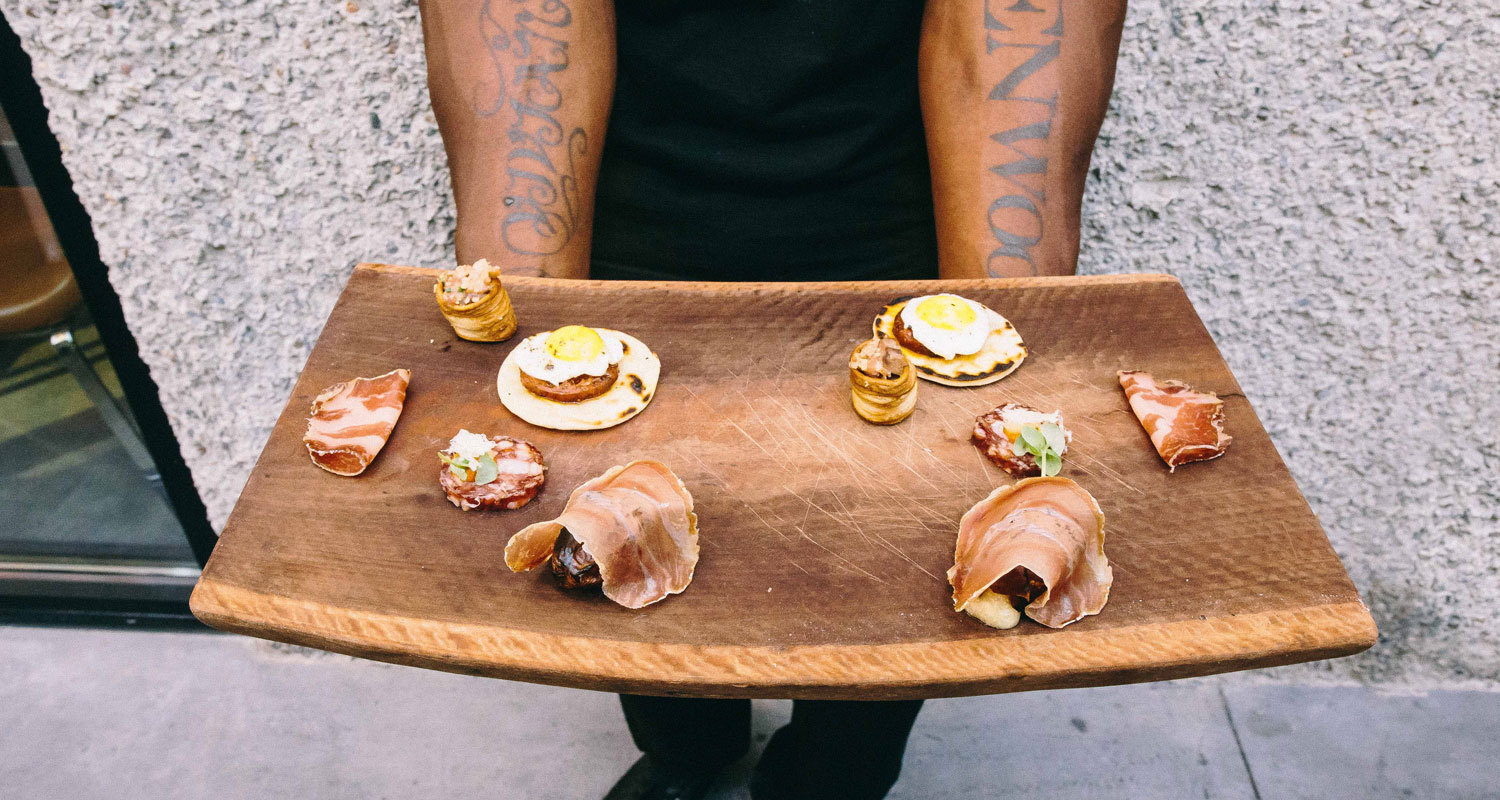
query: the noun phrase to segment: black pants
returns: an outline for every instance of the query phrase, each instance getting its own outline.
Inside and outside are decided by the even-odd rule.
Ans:
[[[774,734],[756,768],[758,784],[769,787],[776,798],[818,798],[822,800],[878,800],[884,797],[899,776],[907,738],[923,702],[919,701],[869,702],[796,700],[791,722]],[[751,709],[749,700],[720,700],[620,695],[625,717],[636,746],[658,762],[693,767],[727,766],[749,750]]]

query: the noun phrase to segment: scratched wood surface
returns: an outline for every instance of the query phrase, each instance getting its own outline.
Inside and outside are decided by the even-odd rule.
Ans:
[[[843,284],[695,284],[508,281],[522,329],[508,344],[475,344],[456,338],[431,301],[432,270],[362,265],[352,276],[291,395],[192,598],[194,613],[214,627],[387,661],[468,673],[596,689],[710,696],[861,698],[933,697],[1163,679],[1345,655],[1371,646],[1376,628],[1335,554],[1179,284],[1168,276]],[[1062,470],[1095,495],[1108,517],[1106,546],[1116,580],[1104,613],[1057,631],[1029,622],[998,632],[952,611],[947,580],[960,514],[1007,479],[967,442],[974,416],[1008,400],[1062,412],[1076,436]],[[510,574],[501,554],[511,532],[559,512],[574,485],[632,458],[659,458],[692,489],[701,521],[701,561],[688,591],[638,612],[556,589],[547,574]],[[893,428],[864,424],[850,409],[846,359],[884,303],[898,296],[954,290],[987,303],[1014,321],[1032,351],[1017,373],[989,387],[956,389],[922,383],[916,413]],[[606,432],[564,433],[531,427],[498,405],[493,378],[503,357],[521,337],[569,323],[613,327],[635,334],[660,354],[663,376],[653,404],[634,420]],[[300,441],[310,400],[334,381],[411,368],[406,408],[387,447],[363,476],[343,479],[313,467]],[[461,512],[444,500],[435,452],[460,428],[528,438],[546,454],[549,479],[539,498],[520,512]],[[1223,396],[1234,445],[1224,458],[1167,472],[1127,405],[1114,375],[1121,368],[1143,369]]]

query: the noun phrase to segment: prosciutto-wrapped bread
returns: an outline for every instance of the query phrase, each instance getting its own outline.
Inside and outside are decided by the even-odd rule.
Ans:
[[[1093,496],[1067,477],[1028,478],[997,490],[971,508],[961,520],[953,567],[948,572],[956,611],[965,611],[991,627],[1010,628],[1018,624],[1021,612],[1046,627],[1059,628],[1100,611],[1107,601],[1113,575],[1104,552],[1104,516]]]
[[[318,466],[337,475],[352,476],[362,474],[386,443],[402,411],[411,373],[405,369],[397,369],[375,378],[359,378],[334,384],[318,395],[312,404],[304,442],[312,461]]]
[[[1137,371],[1120,371],[1118,377],[1131,408],[1147,432],[1156,450],[1171,471],[1182,464],[1216,458],[1224,454],[1233,439],[1224,432],[1223,403],[1215,394],[1197,391],[1178,381],[1158,381],[1148,373]]]
[[[657,461],[641,460],[613,468],[575,488],[559,518],[530,525],[511,537],[505,551],[506,564],[515,572],[528,571],[547,563],[565,589],[602,585],[603,594],[618,604],[636,610],[685,590],[691,581],[699,554],[697,521],[690,492],[670,469]]]

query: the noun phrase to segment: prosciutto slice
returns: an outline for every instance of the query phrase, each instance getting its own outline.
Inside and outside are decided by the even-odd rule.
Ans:
[[[1178,465],[1216,458],[1224,454],[1233,439],[1224,432],[1223,402],[1214,394],[1196,391],[1178,381],[1158,381],[1148,373],[1137,371],[1120,371],[1117,376],[1133,411],[1147,432],[1157,452],[1173,472]]]
[[[341,476],[357,476],[367,468],[386,443],[402,411],[410,376],[407,369],[397,369],[377,377],[355,379],[334,384],[315,397],[303,439],[312,461],[325,470]]]
[[[1104,552],[1104,516],[1093,496],[1067,477],[1028,478],[997,490],[971,508],[961,519],[954,565],[948,572],[956,611],[960,611],[993,587],[1000,593],[1023,592],[1032,599],[1024,606],[1025,614],[1046,627],[1059,628],[1100,611],[1106,605],[1112,582],[1112,571]],[[1040,592],[1027,591],[1028,585],[1040,582]]]
[[[697,520],[691,495],[681,481],[668,467],[656,461],[640,460],[613,468],[575,488],[559,518],[526,526],[510,538],[505,551],[506,564],[515,572],[529,571],[548,562],[564,529],[583,545],[599,567],[604,595],[624,607],[638,609],[685,590],[692,579],[699,555]]]

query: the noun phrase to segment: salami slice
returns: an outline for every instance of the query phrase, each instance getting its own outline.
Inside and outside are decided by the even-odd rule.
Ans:
[[[487,453],[493,467],[476,463],[472,467],[445,465],[440,469],[439,482],[450,502],[462,510],[489,509],[517,509],[526,505],[537,495],[545,480],[545,465],[540,451],[529,442],[505,436],[488,437],[489,447]],[[451,445],[444,455],[452,455]]]
[[[970,441],[992,462],[1014,478],[1035,477],[1043,474],[1035,454],[1018,450],[1017,441],[1024,426],[1040,427],[1045,423],[1052,423],[1060,433],[1060,441],[1056,442],[1058,458],[1065,454],[1073,434],[1064,426],[1060,411],[1047,414],[1022,404],[1008,403],[978,416]]]
[[[405,369],[397,369],[383,375],[371,378],[357,378],[335,384],[324,390],[314,400],[303,441],[313,462],[322,469],[343,476],[358,476],[367,468],[386,443],[402,411],[411,373]]]

